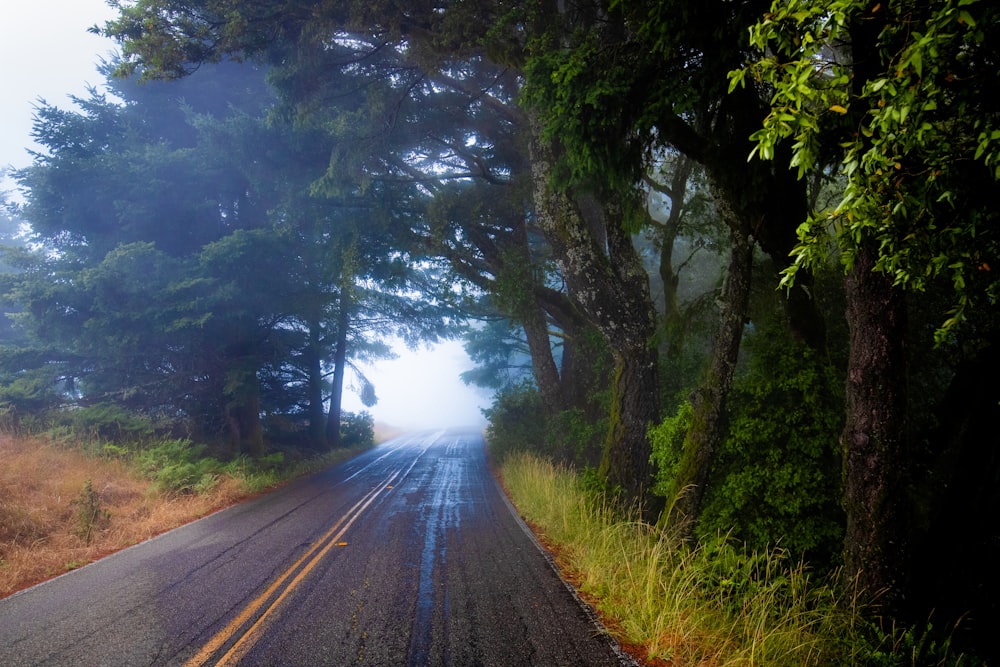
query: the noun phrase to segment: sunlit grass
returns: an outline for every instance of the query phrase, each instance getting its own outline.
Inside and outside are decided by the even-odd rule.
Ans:
[[[511,455],[502,466],[502,478],[519,510],[557,554],[557,560],[625,644],[645,647],[645,659],[674,665],[723,666],[787,666],[852,664],[849,652],[852,617],[840,609],[831,586],[813,580],[808,570],[779,549],[763,554],[747,553],[723,536],[692,547],[643,522],[621,519],[620,513],[588,496],[575,473],[527,454]]]

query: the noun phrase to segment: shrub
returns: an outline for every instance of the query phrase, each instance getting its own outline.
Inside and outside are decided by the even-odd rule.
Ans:
[[[105,528],[110,521],[110,512],[103,508],[99,495],[93,488],[92,480],[88,479],[85,483],[80,495],[70,503],[76,507],[75,516],[75,533],[89,545],[94,532]]]
[[[68,429],[70,435],[75,438],[121,442],[134,442],[148,439],[155,434],[155,427],[149,418],[135,413],[119,405],[112,403],[101,403],[92,405],[60,411],[54,415],[56,425]]]
[[[374,443],[374,419],[366,410],[356,413],[346,412],[341,415],[341,443],[343,447],[353,447],[368,446]]]
[[[706,532],[735,530],[733,535],[757,550],[779,544],[796,554],[807,553],[829,563],[839,551],[843,521],[840,505],[840,470],[838,438],[843,416],[843,405],[836,373],[806,346],[763,334],[748,339],[749,362],[746,373],[737,378],[729,400],[730,423],[728,436],[721,447],[700,522]]]
[[[246,456],[240,456],[224,465],[222,472],[231,477],[240,480],[246,492],[254,493],[272,486],[279,482],[282,478],[285,467],[285,455],[281,452],[275,452],[268,455],[254,459]]]
[[[835,372],[807,347],[763,332],[748,338],[746,348],[749,357],[744,371],[737,378],[729,398],[729,433],[717,452],[699,523],[702,534],[729,533],[756,551],[779,545],[797,555],[809,554],[830,565],[839,551],[843,521],[839,504],[840,472],[837,443],[844,408]],[[653,492],[664,497],[672,493],[685,437],[694,417],[691,402],[682,402],[676,413],[650,429],[651,458],[658,471]]]
[[[151,447],[141,450],[136,456],[136,461],[142,474],[150,478],[158,490],[166,492],[186,493],[207,491],[215,484],[223,470],[223,464],[217,459],[204,456],[205,446],[200,444],[193,444],[187,439],[175,439],[162,441]]]
[[[693,407],[690,401],[684,401],[679,406],[676,414],[666,418],[658,425],[651,427],[649,431],[649,436],[652,453],[651,458],[657,471],[653,493],[665,497],[671,493],[673,480],[676,476],[682,453],[685,436],[690,427],[693,416]]]
[[[562,460],[584,468],[599,466],[603,446],[609,427],[609,413],[607,409],[594,410],[594,415],[581,408],[572,408],[563,411],[550,421],[547,432],[551,451]]]
[[[491,454],[499,461],[512,452],[521,451],[548,452],[546,433],[546,421],[540,394],[531,382],[523,382],[500,391],[491,407],[483,411],[489,422],[487,433]]]

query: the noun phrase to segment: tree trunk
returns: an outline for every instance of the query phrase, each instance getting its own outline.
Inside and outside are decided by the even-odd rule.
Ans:
[[[512,236],[516,245],[511,248],[516,275],[521,275],[528,284],[521,286],[520,296],[515,306],[513,316],[520,320],[524,329],[531,359],[533,376],[538,387],[547,416],[551,417],[559,413],[565,407],[561,391],[560,374],[553,355],[547,317],[536,292],[537,280],[531,257],[531,250],[525,222],[520,219],[513,228]]]
[[[323,399],[324,381],[323,381],[321,333],[318,321],[314,320],[309,323],[309,344],[306,352],[308,368],[309,434],[310,443],[313,448],[320,450],[327,448],[326,435],[326,415],[324,410]]]
[[[605,320],[601,314],[615,311],[609,303],[593,303],[594,314],[601,322],[596,324],[611,346],[614,363],[611,412],[608,436],[600,470],[611,488],[623,488],[627,498],[638,501],[648,519],[655,520],[657,509],[651,506],[647,493],[655,481],[647,430],[660,420],[659,363],[656,342],[656,314],[649,288],[648,276],[630,237],[622,226],[622,221],[611,218],[604,209],[609,262],[617,270],[613,271],[619,291],[617,298],[626,301],[627,309],[623,318],[615,317]]]
[[[668,501],[668,511],[659,519],[678,529],[683,536],[691,537],[701,511],[705,493],[715,456],[726,430],[725,409],[738,358],[749,301],[754,241],[729,212],[732,244],[730,260],[721,295],[722,309],[707,378],[693,396],[693,420],[684,441],[681,464]]]
[[[841,438],[844,467],[845,507],[847,518],[844,552],[844,575],[870,600],[877,598],[890,609],[896,605],[896,595],[906,580],[905,554],[908,528],[905,441],[905,310],[903,296],[886,275],[874,271],[877,250],[864,243],[845,281],[850,344],[846,388],[846,422]]]
[[[228,372],[226,384],[226,417],[232,449],[236,452],[255,457],[263,455],[265,451],[262,425],[260,419],[260,389],[256,374],[256,364],[244,357],[235,359],[233,368]]]
[[[553,356],[545,312],[536,304],[532,304],[521,313],[521,319],[530,353],[533,376],[538,387],[547,416],[554,416],[564,408],[561,392],[560,374]]]
[[[679,273],[681,267],[675,269],[673,262],[673,253],[684,219],[685,200],[687,196],[687,185],[694,169],[694,160],[685,156],[680,156],[676,162],[669,187],[659,186],[658,191],[669,196],[671,203],[668,218],[661,226],[660,247],[658,273],[662,284],[663,294],[663,339],[661,345],[668,362],[674,362],[679,358],[683,349],[685,330],[678,301]]]
[[[656,318],[647,275],[640,258],[623,226],[622,211],[612,195],[600,200],[586,193],[569,194],[552,186],[552,175],[557,156],[557,145],[543,138],[541,124],[533,117],[531,124],[531,162],[535,210],[539,226],[554,251],[572,297],[583,314],[607,340],[615,365],[610,426],[600,469],[609,486],[623,492],[626,501],[635,502],[648,510],[646,495],[653,481],[647,429],[659,420],[658,364],[655,348]]]
[[[647,493],[653,482],[653,472],[647,435],[649,428],[659,421],[658,369],[658,352],[648,345],[640,345],[635,350],[613,350],[614,370],[610,424],[599,471],[610,489],[621,489],[627,498],[642,503],[642,511],[650,520],[655,519],[656,510],[648,505]]]
[[[340,307],[337,320],[337,341],[334,354],[334,370],[331,389],[330,403],[326,426],[326,438],[330,447],[336,448],[341,446],[341,426],[343,387],[346,368],[346,356],[350,318],[351,301],[347,290],[341,288]]]
[[[580,327],[571,327],[563,330],[564,336],[560,370],[561,382],[561,395],[565,409],[572,410],[586,421],[588,426],[594,427],[606,416],[608,407],[604,397],[610,385],[613,370],[605,339],[590,324]],[[593,428],[592,437],[585,441],[566,441],[563,454],[565,460],[573,465],[598,469],[603,458],[604,446],[607,435]]]

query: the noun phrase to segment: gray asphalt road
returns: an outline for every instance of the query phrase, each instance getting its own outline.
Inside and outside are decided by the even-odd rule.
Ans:
[[[398,438],[333,469],[211,516],[36,587],[0,601],[0,665],[108,666],[242,664],[247,665],[397,665],[596,666],[624,664],[620,653],[558,577],[507,504],[487,469],[481,437],[477,433],[451,431]]]

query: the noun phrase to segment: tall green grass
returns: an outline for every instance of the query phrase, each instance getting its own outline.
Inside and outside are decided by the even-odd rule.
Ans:
[[[938,659],[913,650],[905,632],[878,636],[850,599],[840,600],[833,581],[815,577],[780,548],[764,553],[748,552],[724,535],[692,545],[637,520],[622,519],[621,512],[589,495],[574,471],[554,465],[532,454],[510,454],[501,467],[501,476],[518,510],[559,552],[562,567],[567,568],[620,639],[629,644],[646,647],[646,659],[665,660],[676,666],[723,667],[733,666],[802,667],[808,665],[876,665],[969,664],[949,658],[947,647],[937,647]]]

